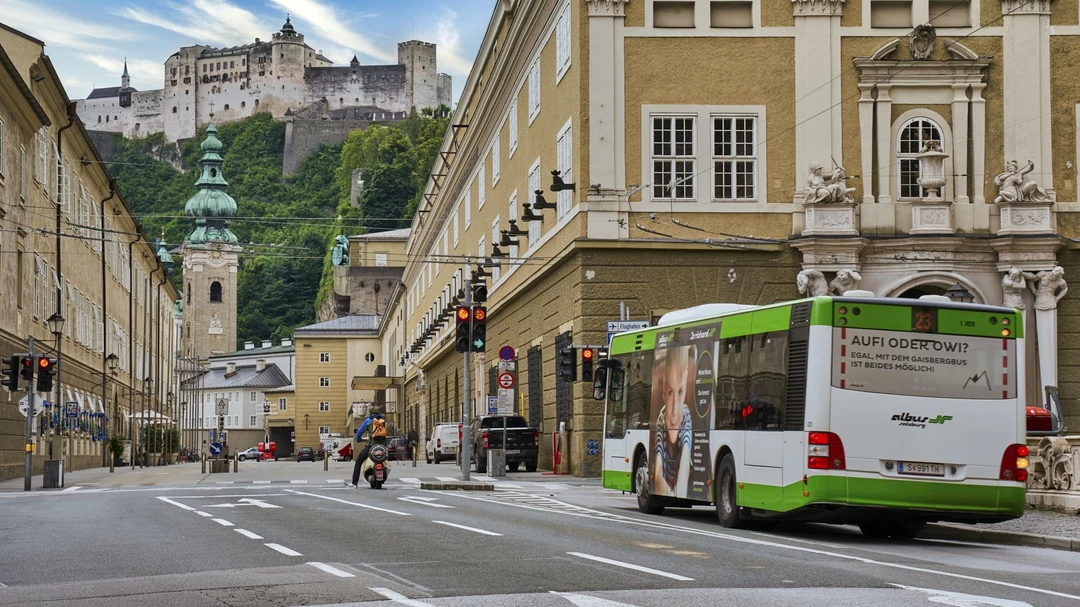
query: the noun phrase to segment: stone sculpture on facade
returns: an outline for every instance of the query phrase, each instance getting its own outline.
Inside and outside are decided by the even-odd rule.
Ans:
[[[1068,439],[1060,437],[1043,437],[1030,462],[1030,473],[1028,485],[1029,489],[1037,489],[1067,491],[1074,488],[1077,453],[1073,449]]]
[[[349,258],[347,255],[349,247],[348,237],[339,234],[335,239],[335,244],[332,250],[332,265],[340,267],[347,267],[350,263]]]
[[[841,296],[848,291],[856,290],[858,287],[858,282],[861,281],[861,276],[857,271],[848,269],[842,269],[837,272],[835,277],[829,284],[829,291]]]
[[[216,313],[209,321],[208,326],[208,334],[218,335],[223,334],[224,329],[222,321]]]
[[[931,25],[927,24],[923,24],[915,27],[909,36],[909,48],[913,58],[917,60],[926,60],[932,55],[936,42],[936,29]]]
[[[1029,160],[1023,168],[1019,168],[1016,160],[1009,160],[1006,165],[1006,171],[996,176],[993,181],[999,188],[999,195],[994,199],[994,203],[1008,203],[1021,202],[1044,203],[1052,202],[1052,197],[1035,182],[1027,179],[1026,175],[1034,170],[1033,162]]]
[[[1055,266],[1052,270],[1040,271],[1032,277],[1031,289],[1035,296],[1035,306],[1036,310],[1044,311],[1055,310],[1057,306],[1057,302],[1064,297],[1068,290],[1066,282],[1063,277],[1065,272],[1061,266]]]
[[[848,188],[846,182],[846,172],[842,166],[836,165],[828,177],[823,176],[823,168],[820,163],[814,162],[810,166],[810,171],[804,191],[804,204],[809,205],[821,203],[854,203],[854,188]]]
[[[1028,287],[1027,280],[1036,281],[1036,275],[1023,271],[1013,266],[1002,278],[1002,306],[1022,310],[1026,308],[1023,298],[1023,294]]]
[[[811,269],[807,269],[800,272],[797,276],[797,287],[799,293],[808,297],[828,296],[829,292],[829,284],[820,270]]]

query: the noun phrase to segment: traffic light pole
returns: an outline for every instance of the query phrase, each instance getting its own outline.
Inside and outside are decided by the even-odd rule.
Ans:
[[[24,491],[31,491],[31,487],[33,458],[33,426],[35,398],[35,370],[36,364],[34,364],[34,339],[30,336],[28,354],[31,361],[31,376],[27,384],[26,393],[28,402],[26,428],[25,459],[24,482]]]
[[[462,434],[459,449],[463,481],[470,481],[470,461],[472,454],[472,443],[470,427],[471,399],[471,345],[463,353],[464,368],[463,381],[464,397],[462,407]],[[472,300],[471,283],[469,271],[469,259],[467,255],[465,259],[464,284],[464,305],[470,309],[470,328],[471,326],[471,308]],[[471,341],[471,329],[470,331],[470,343]]]

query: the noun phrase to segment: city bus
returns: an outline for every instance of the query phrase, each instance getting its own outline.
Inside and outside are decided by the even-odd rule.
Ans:
[[[850,291],[842,297],[819,297],[763,306],[710,304],[664,314],[655,327],[614,335],[594,377],[593,397],[604,402],[603,487],[634,493],[641,512],[660,515],[666,507],[715,506],[720,523],[730,529],[781,520],[855,524],[869,537],[913,538],[928,521],[999,522],[1023,515],[1028,464],[1023,407],[1024,375],[1022,312],[1008,308],[953,302],[939,295],[917,299],[875,298],[871,292]]]

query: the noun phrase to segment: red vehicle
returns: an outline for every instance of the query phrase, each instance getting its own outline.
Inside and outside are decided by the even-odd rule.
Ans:
[[[352,442],[350,441],[344,446],[338,450],[337,457],[338,461],[351,461],[353,457],[353,451]]]
[[[257,446],[258,450],[260,452],[259,461],[277,460],[276,447],[276,442],[262,443],[261,441]]]

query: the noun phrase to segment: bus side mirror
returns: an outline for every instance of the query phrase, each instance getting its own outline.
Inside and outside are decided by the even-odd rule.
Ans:
[[[609,392],[608,396],[611,401],[618,402],[622,400],[625,376],[625,370],[621,368],[611,368],[610,373]]]
[[[593,381],[593,396],[594,400],[602,401],[605,397],[605,387],[607,379],[607,370],[606,366],[599,366],[594,372]]]

